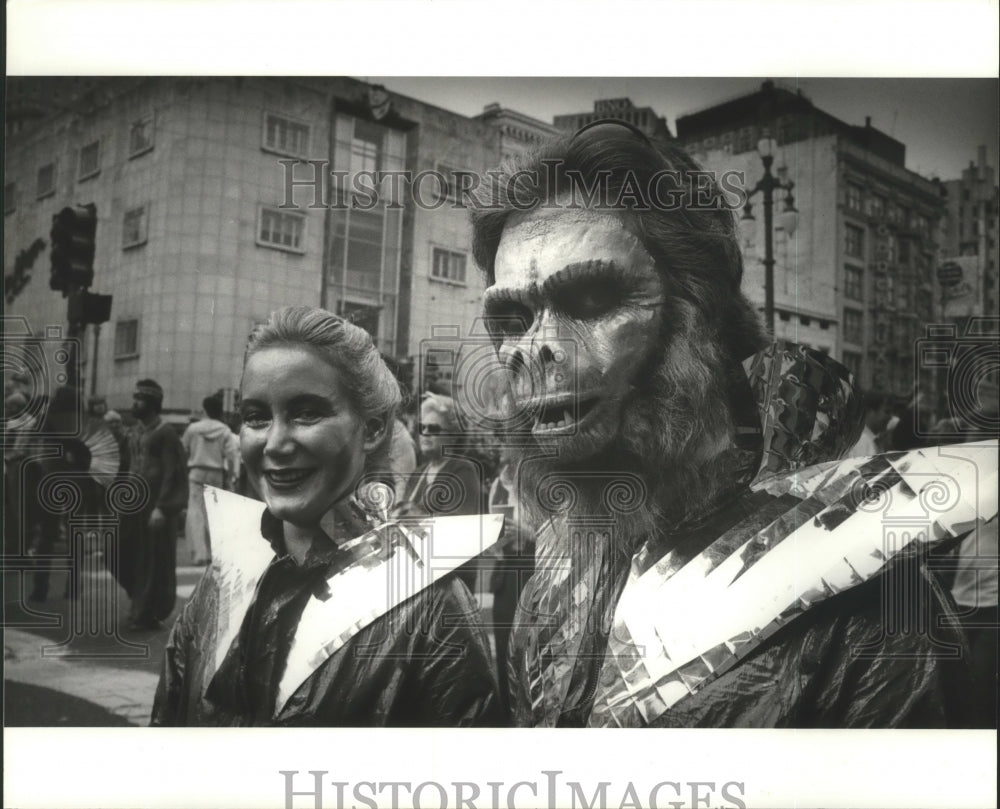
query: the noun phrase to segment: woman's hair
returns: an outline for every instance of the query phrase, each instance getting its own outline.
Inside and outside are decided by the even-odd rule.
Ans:
[[[451,397],[429,392],[424,394],[421,404],[421,419],[427,414],[434,413],[440,417],[448,433],[458,433],[462,430],[460,422],[456,412],[455,403]]]
[[[338,371],[344,382],[344,389],[353,409],[365,420],[376,418],[384,421],[385,429],[381,444],[367,455],[365,472],[372,473],[384,471],[388,465],[387,458],[393,423],[402,398],[399,384],[381,357],[367,331],[321,308],[302,306],[289,306],[273,312],[266,323],[256,327],[250,335],[244,357],[244,364],[254,354],[269,347],[300,346],[310,348],[322,356]]]

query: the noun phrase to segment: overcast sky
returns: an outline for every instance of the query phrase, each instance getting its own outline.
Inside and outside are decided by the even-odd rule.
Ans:
[[[821,109],[855,125],[863,125],[869,115],[874,126],[906,144],[906,167],[931,178],[955,179],[976,155],[977,145],[986,145],[989,164],[997,166],[998,122],[998,94],[1000,83],[994,79],[912,79],[790,78],[774,77],[775,81],[794,89],[799,89]],[[465,115],[475,115],[493,101],[548,122],[557,114],[591,111],[595,99],[629,97],[638,106],[650,106],[666,119],[674,134],[676,118],[719,102],[757,90],[764,78],[472,78],[362,77],[407,95]]]

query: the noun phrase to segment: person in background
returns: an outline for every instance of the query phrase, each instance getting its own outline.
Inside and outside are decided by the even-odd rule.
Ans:
[[[136,630],[157,629],[172,611],[176,600],[176,552],[177,516],[187,502],[186,457],[177,433],[161,417],[163,389],[154,379],[143,379],[137,383],[133,396],[133,412],[139,422],[131,433],[129,451],[133,471],[143,477],[149,489],[150,499],[136,520],[136,536],[124,538],[125,542],[134,541],[136,553],[130,629]]]
[[[12,387],[4,400],[4,449],[3,453],[4,493],[4,514],[3,523],[5,556],[14,557],[23,555],[23,519],[21,475],[28,455],[27,446],[37,425],[37,419],[28,412],[28,397]]]
[[[109,410],[104,414],[103,419],[114,436],[119,448],[119,473],[123,473],[129,471],[128,439],[122,416],[117,410]]]
[[[426,393],[421,403],[419,426],[419,447],[423,463],[417,473],[411,477],[403,498],[396,510],[398,516],[457,516],[483,513],[486,509],[482,499],[482,471],[474,461],[464,457],[454,457],[451,452],[463,453],[467,446],[467,437],[463,432],[456,413],[454,400],[450,397],[433,393]],[[479,560],[475,558],[459,569],[458,574],[473,593],[477,592]]]
[[[920,392],[915,392],[900,415],[897,423],[890,433],[889,445],[884,449],[894,451],[900,451],[921,448],[929,446],[928,435],[934,422],[930,413],[928,403],[924,394]]]
[[[93,395],[88,398],[87,407],[87,414],[92,418],[103,419],[108,410],[105,396]]]
[[[61,386],[54,391],[44,417],[40,433],[42,443],[57,450],[27,462],[23,479],[25,487],[24,501],[26,537],[29,543],[29,554],[39,558],[41,565],[35,574],[32,590],[28,597],[30,601],[45,602],[48,596],[50,572],[46,566],[46,557],[52,557],[59,542],[64,541],[72,558],[73,551],[67,527],[68,515],[42,503],[47,482],[64,478],[79,492],[80,500],[72,512],[79,515],[96,513],[98,499],[95,481],[87,475],[92,459],[90,449],[79,437],[78,421],[80,410],[79,390],[71,386]],[[64,598],[77,599],[80,593],[81,571],[74,557],[70,573],[67,577]]]
[[[854,457],[876,455],[884,450],[879,443],[878,437],[885,429],[889,419],[888,400],[884,394],[875,392],[869,392],[864,395],[865,421],[861,435],[856,443],[848,452],[846,457]]]
[[[118,514],[118,529],[115,546],[106,550],[105,561],[111,573],[130,599],[133,595],[136,563],[134,538],[138,532],[136,514]],[[128,429],[125,425],[121,413],[114,409],[110,409],[104,414],[103,419],[117,442],[119,453],[119,469],[115,480],[120,483],[125,480],[131,466]]]
[[[204,499],[205,486],[235,490],[239,474],[239,447],[237,438],[222,420],[223,408],[221,399],[210,395],[201,402],[206,417],[189,425],[180,440],[187,455],[188,485],[188,500],[185,533],[194,565],[203,566],[211,562],[211,548]]]

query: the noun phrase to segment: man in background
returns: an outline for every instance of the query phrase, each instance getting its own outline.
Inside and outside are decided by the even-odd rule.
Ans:
[[[158,629],[172,611],[176,600],[176,551],[177,517],[187,501],[186,460],[179,436],[161,417],[163,390],[153,379],[143,379],[137,383],[133,396],[133,413],[139,422],[130,436],[130,453],[132,469],[144,479],[148,487],[150,499],[137,520],[135,542],[135,576],[130,629]]]
[[[211,547],[204,500],[205,485],[234,490],[239,473],[239,451],[238,440],[228,426],[222,421],[223,407],[221,399],[215,396],[208,396],[202,402],[205,418],[190,424],[180,440],[187,455],[188,485],[188,499],[185,532],[194,565],[207,565],[211,560]]]

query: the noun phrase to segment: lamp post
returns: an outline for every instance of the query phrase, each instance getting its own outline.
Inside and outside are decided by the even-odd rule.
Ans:
[[[754,221],[750,199],[760,192],[763,196],[765,240],[765,256],[763,261],[765,269],[765,317],[768,329],[773,337],[775,328],[774,319],[774,268],[775,262],[773,244],[774,191],[781,190],[786,192],[784,199],[784,213],[796,214],[793,194],[794,182],[790,181],[784,182],[771,172],[777,142],[766,133],[758,143],[757,149],[764,167],[764,175],[747,194],[741,220],[750,222]]]

